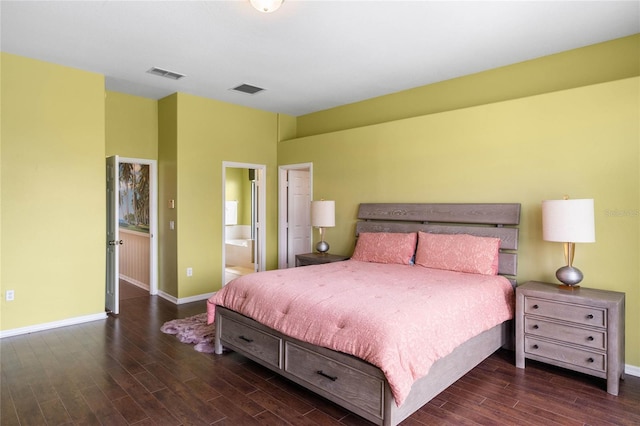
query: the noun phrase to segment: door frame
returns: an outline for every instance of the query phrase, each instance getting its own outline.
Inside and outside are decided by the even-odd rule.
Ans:
[[[225,269],[226,261],[225,246],[226,214],[225,204],[226,202],[226,172],[227,168],[253,169],[258,170],[256,183],[258,196],[257,217],[257,235],[258,243],[256,246],[257,253],[256,260],[256,271],[262,271],[266,270],[266,210],[267,203],[266,180],[267,165],[262,164],[244,163],[238,162],[222,161],[222,196],[221,203],[222,219],[221,224],[222,228],[221,239],[222,248],[221,249],[221,260],[222,284],[224,287],[225,279]]]
[[[281,269],[287,268],[288,262],[288,229],[289,225],[288,220],[288,170],[305,170],[309,171],[309,189],[310,199],[313,200],[313,163],[309,163],[302,163],[279,166],[278,179],[279,177],[278,190],[278,268]]]
[[[118,155],[106,157],[105,161],[106,187],[105,185],[106,199],[106,203],[105,208],[106,212],[105,235],[106,250],[105,285],[105,310],[108,314],[119,315],[119,227],[118,223],[119,209],[119,170]]]
[[[148,165],[149,169],[150,184],[149,191],[149,208],[150,254],[149,264],[150,272],[150,276],[149,291],[150,295],[158,295],[158,202],[158,179],[157,160],[139,158],[125,157],[118,157],[117,166],[121,163],[130,163]]]

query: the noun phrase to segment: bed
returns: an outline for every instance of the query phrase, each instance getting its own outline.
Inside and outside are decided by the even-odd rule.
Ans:
[[[208,300],[209,320],[216,323],[216,353],[221,354],[224,348],[238,352],[372,422],[381,425],[396,425],[498,349],[511,344],[515,276],[517,271],[519,204],[360,204],[356,226],[357,245],[352,259],[342,262],[254,274],[235,280]],[[439,249],[447,256],[435,256]],[[464,298],[457,292],[470,292]]]

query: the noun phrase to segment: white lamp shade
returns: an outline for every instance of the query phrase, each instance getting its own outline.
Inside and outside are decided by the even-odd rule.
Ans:
[[[270,13],[276,10],[280,7],[284,0],[250,0],[251,5],[256,9],[261,12],[266,13]]]
[[[323,200],[319,201],[311,201],[311,225],[315,227],[335,227],[335,201]]]
[[[577,243],[584,243],[595,242],[594,199],[568,199],[566,200],[547,200],[542,202],[543,239],[547,241]]]

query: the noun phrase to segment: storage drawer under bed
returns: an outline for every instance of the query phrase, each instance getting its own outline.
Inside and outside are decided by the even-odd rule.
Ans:
[[[380,378],[374,377],[352,367],[290,342],[285,342],[285,371],[303,380],[314,388],[323,390],[368,412],[377,416],[382,416],[384,397],[384,381]]]
[[[224,330],[223,343],[228,345],[232,348],[243,351],[260,360],[279,369],[282,369],[282,339],[269,333],[267,333],[250,326],[222,316],[220,318],[222,322],[222,329]]]
[[[220,343],[252,359],[334,402],[375,423],[381,424],[384,417],[386,392],[388,392],[384,374],[376,367],[352,356],[302,342],[284,335],[240,314],[218,306],[216,311]]]

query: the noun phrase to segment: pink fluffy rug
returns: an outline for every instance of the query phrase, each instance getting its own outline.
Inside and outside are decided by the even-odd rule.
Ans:
[[[167,334],[171,334],[176,335],[180,342],[184,343],[195,344],[194,349],[199,352],[210,353],[214,353],[214,348],[215,328],[214,324],[207,325],[207,314],[203,313],[188,318],[172,320],[163,324],[161,331]]]

